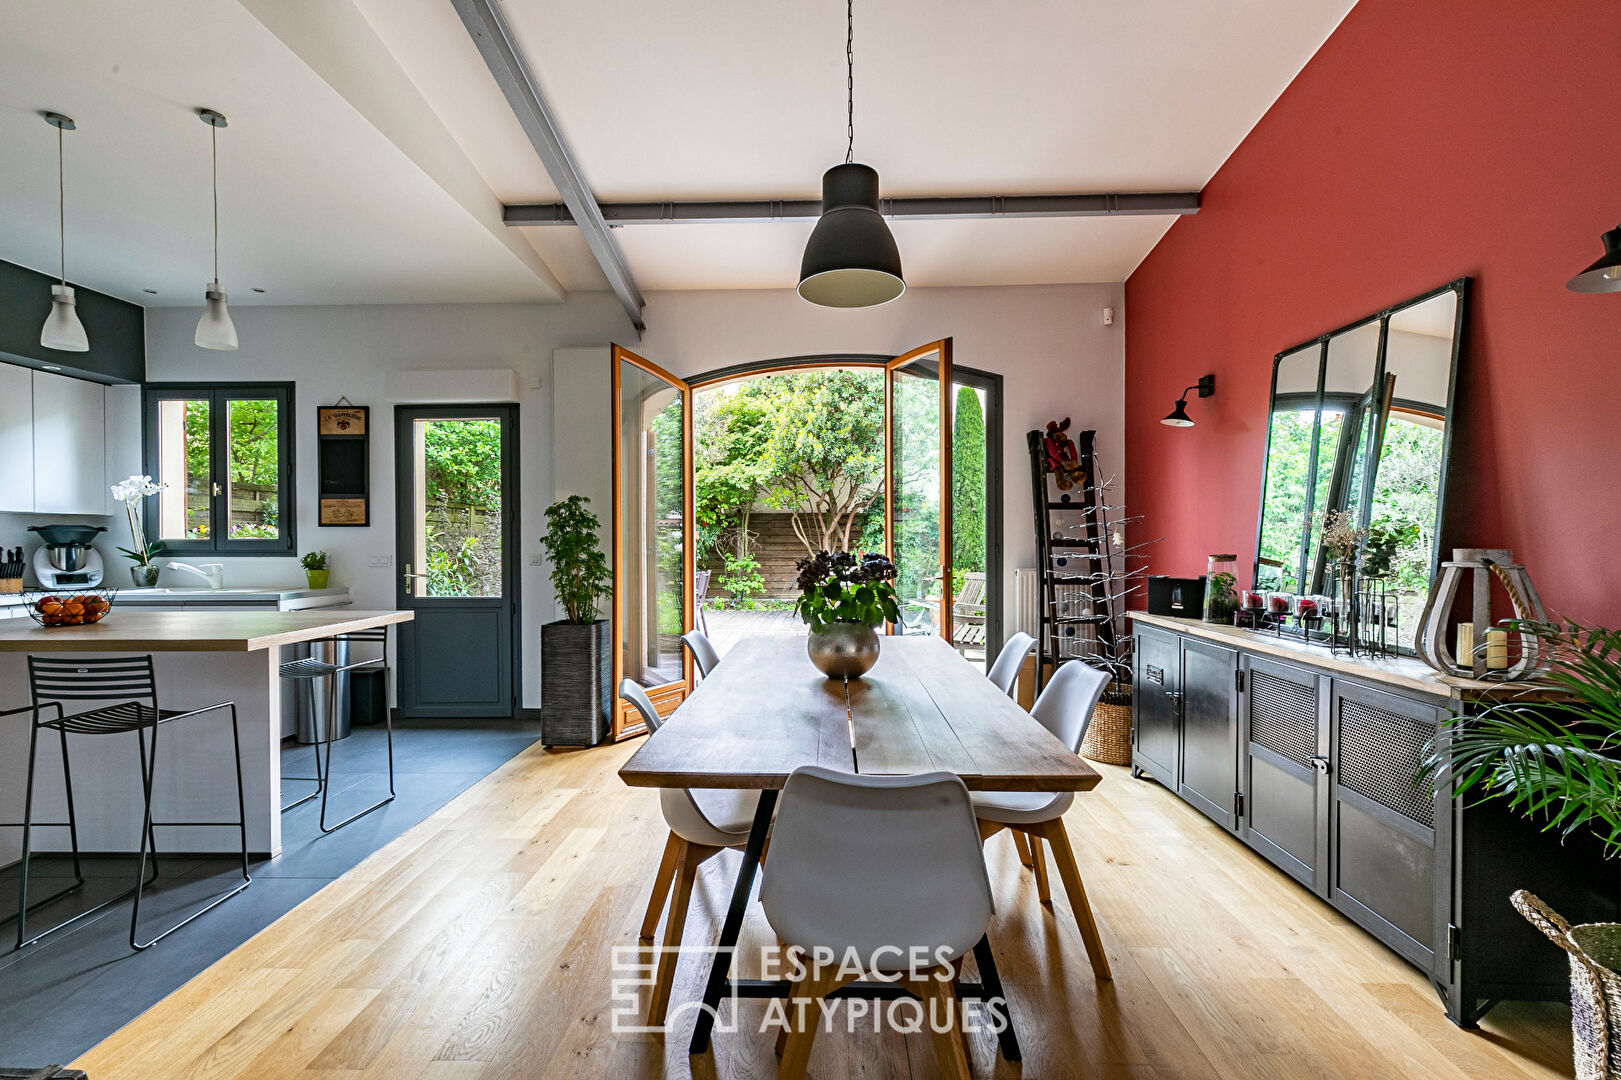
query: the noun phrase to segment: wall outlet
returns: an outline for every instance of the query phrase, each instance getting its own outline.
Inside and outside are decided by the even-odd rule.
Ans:
[[[372,554],[368,556],[368,566],[375,568],[389,568],[392,564],[392,557],[388,554]]]

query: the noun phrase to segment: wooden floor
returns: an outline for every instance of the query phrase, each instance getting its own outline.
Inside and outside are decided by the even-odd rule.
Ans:
[[[614,776],[630,745],[569,753],[529,750],[270,927],[77,1062],[95,1080],[157,1080],[304,1077],[308,1080],[485,1080],[562,1077],[770,1077],[775,1071],[771,1035],[755,1033],[764,1004],[742,1006],[745,1033],[718,1035],[712,1056],[688,1059],[685,1034],[668,1038],[610,1033],[610,958],[614,946],[632,946],[665,834],[654,793],[626,789]],[[1161,788],[1108,767],[1103,785],[1078,799],[1067,820],[1115,973],[1113,984],[1095,984],[1066,902],[1057,888],[1056,911],[1041,909],[1005,835],[988,846],[999,913],[991,932],[1025,1050],[1022,1069],[998,1059],[990,1035],[976,1037],[971,1058],[975,1076],[1138,1078],[1201,1077],[1485,1080],[1570,1075],[1569,1009],[1547,1005],[1500,1006],[1476,1034],[1453,1028],[1421,975]],[[823,1079],[929,1077],[935,1072],[927,1035],[841,1031],[817,1041],[810,1074]],[[687,924],[689,944],[713,937],[738,857],[729,853],[709,863]],[[675,1003],[697,997],[698,964],[682,964]],[[757,942],[769,933],[756,905],[744,934]],[[158,947],[185,948],[184,931]]]

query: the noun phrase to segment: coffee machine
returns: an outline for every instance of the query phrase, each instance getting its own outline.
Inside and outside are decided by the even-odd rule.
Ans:
[[[43,543],[33,557],[33,569],[41,586],[48,589],[98,586],[103,578],[103,565],[101,557],[91,546],[98,534],[107,531],[105,526],[53,524],[30,527],[28,531],[37,533]]]

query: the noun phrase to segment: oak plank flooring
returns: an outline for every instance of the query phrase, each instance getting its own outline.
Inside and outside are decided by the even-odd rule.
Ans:
[[[642,740],[577,753],[528,750],[274,924],[74,1063],[98,1080],[280,1080],[503,1080],[514,1077],[761,1079],[775,1076],[774,1033],[756,1031],[765,1003],[743,1003],[741,1031],[717,1035],[712,1055],[688,1059],[689,1011],[670,1037],[611,1033],[613,948],[633,947],[665,834],[655,792],[625,787],[615,773]],[[1103,782],[1070,810],[1066,821],[1115,975],[1113,983],[1095,983],[1063,890],[1044,908],[1011,843],[998,835],[986,844],[998,909],[992,935],[1026,1055],[1022,1068],[1000,1061],[988,1033],[968,1040],[974,1076],[1119,1080],[1438,1077],[1447,1080],[1519,1080],[1571,1076],[1568,1007],[1510,1003],[1489,1014],[1478,1034],[1453,1028],[1420,974],[1161,787],[1102,765]],[[828,1080],[920,1080],[933,1074],[935,1055],[926,1035],[872,1034],[820,1033],[811,1056],[810,1075]],[[698,879],[684,937],[689,946],[713,940],[739,856],[727,851],[706,864]],[[704,968],[688,956],[676,971],[674,1005],[698,996]],[[744,927],[744,947],[768,943],[772,937],[756,905]]]

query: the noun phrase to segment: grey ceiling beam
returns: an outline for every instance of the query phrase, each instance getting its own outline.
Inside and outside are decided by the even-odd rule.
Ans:
[[[569,223],[577,226],[638,333],[644,329],[642,314],[644,300],[592,194],[561,135],[558,125],[497,4],[491,0],[451,0],[479,51],[563,199],[562,205],[569,212]]]
[[[1196,214],[1200,205],[1199,192],[891,198],[880,200],[880,211],[888,218],[921,220],[1125,216],[1163,216]],[[822,213],[819,200],[757,200],[753,201],[634,202],[593,205],[594,215],[611,226],[657,224],[795,222],[814,222]],[[503,216],[506,225],[526,227],[577,224],[572,204],[562,203],[506,205]]]

